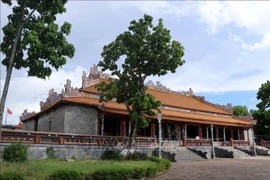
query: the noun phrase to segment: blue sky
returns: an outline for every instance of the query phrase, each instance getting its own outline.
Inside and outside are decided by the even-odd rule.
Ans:
[[[65,21],[72,23],[72,31],[68,39],[76,48],[75,56],[59,71],[53,73],[49,80],[44,81],[33,77],[27,77],[25,70],[15,70],[13,74],[6,106],[13,110],[13,115],[8,117],[8,122],[14,124],[19,123],[19,117],[24,109],[39,111],[39,102],[45,100],[51,87],[60,92],[67,79],[71,80],[73,86],[80,87],[82,71],[89,72],[90,66],[102,60],[100,56],[103,46],[114,40],[118,34],[126,31],[131,20],[141,18],[145,14],[153,15],[155,25],[159,18],[163,18],[165,27],[171,30],[172,39],[179,41],[185,48],[185,54],[184,58],[186,62],[183,66],[178,68],[176,74],[169,74],[160,78],[156,77],[148,78],[154,81],[160,81],[164,85],[173,90],[187,90],[191,87],[196,95],[205,95],[207,101],[223,104],[244,105],[253,110],[257,104],[256,95],[259,86],[270,78],[270,63],[269,59],[270,55],[270,2],[244,2],[222,1],[194,1],[110,1],[69,1],[67,5],[67,12],[58,17],[57,21],[60,25]],[[5,5],[1,4],[1,28],[7,23],[7,16],[12,10]],[[3,85],[5,74],[5,69],[1,66],[1,88]]]

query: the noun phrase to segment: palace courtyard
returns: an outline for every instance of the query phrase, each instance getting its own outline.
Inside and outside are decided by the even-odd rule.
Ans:
[[[253,157],[241,159],[218,158],[214,160],[201,161],[187,162],[180,162],[172,163],[172,166],[168,173],[167,173],[154,179],[157,180],[215,180],[258,180],[269,180],[270,176],[269,165],[270,167],[270,157],[260,156],[256,156],[258,157]]]

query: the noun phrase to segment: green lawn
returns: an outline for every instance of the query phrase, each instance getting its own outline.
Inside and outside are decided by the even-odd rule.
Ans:
[[[40,180],[44,179],[49,176],[48,175],[57,170],[64,169],[73,170],[84,173],[89,173],[102,169],[109,169],[107,168],[114,169],[128,169],[136,167],[152,167],[158,165],[154,162],[148,161],[105,161],[87,160],[70,162],[57,160],[30,160],[24,163],[13,163],[3,162],[2,165],[3,172],[8,171],[14,171],[19,172],[25,175],[26,178],[30,180]]]

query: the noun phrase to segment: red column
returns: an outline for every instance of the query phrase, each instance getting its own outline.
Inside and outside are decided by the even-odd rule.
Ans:
[[[216,141],[219,141],[219,129],[220,128],[216,127]]]
[[[121,131],[121,136],[127,137],[126,136],[126,120],[125,119],[121,119],[121,129],[122,133]]]
[[[179,140],[182,138],[180,136],[181,128],[180,124],[177,124],[177,132],[176,139]]]
[[[152,119],[151,122],[151,137],[155,137],[156,127],[156,125],[154,121]]]
[[[200,124],[198,127],[198,134],[200,138],[201,140],[203,136],[202,130],[202,126]]]

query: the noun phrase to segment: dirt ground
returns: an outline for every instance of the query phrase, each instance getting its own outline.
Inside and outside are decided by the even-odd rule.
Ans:
[[[226,179],[233,180],[270,180],[270,157],[250,157],[252,158],[238,159],[217,159],[204,161],[186,162],[180,162],[172,163],[171,169],[165,174],[153,179],[156,180],[228,180]]]

